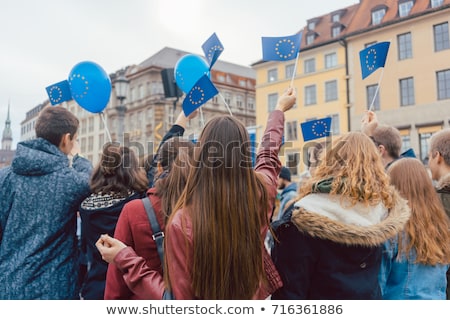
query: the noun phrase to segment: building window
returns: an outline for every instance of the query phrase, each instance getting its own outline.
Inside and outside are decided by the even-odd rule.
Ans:
[[[290,169],[292,175],[298,175],[298,167],[300,160],[300,153],[288,153],[287,156],[286,167]]]
[[[105,143],[105,138],[104,134],[99,134],[99,149],[102,150],[103,150],[103,147]]]
[[[224,99],[226,104],[230,107],[231,107],[232,103],[232,97],[230,93],[228,92],[226,92],[225,95],[225,99]]]
[[[145,86],[141,84],[141,85],[138,86],[139,95],[139,99],[143,99],[145,96]]]
[[[316,25],[315,22],[309,22],[308,25],[308,30],[314,30]]]
[[[337,80],[332,80],[334,81],[329,81],[325,82],[325,100],[326,102],[333,101],[338,99],[337,86]]]
[[[243,107],[242,95],[241,97],[241,95],[237,95],[236,98],[236,106],[240,109],[244,108]]]
[[[249,98],[247,101],[247,108],[250,110],[254,110],[255,104],[254,105],[254,100],[253,98]]]
[[[315,58],[311,58],[304,61],[304,70],[305,74],[315,72]]]
[[[269,70],[268,71],[268,82],[274,82],[278,80],[278,73],[277,69],[271,69]]]
[[[409,132],[407,134],[403,134],[401,135],[402,141],[402,147],[401,152],[405,152],[407,150],[411,148],[411,140]]]
[[[367,103],[367,109],[369,109],[372,102],[374,98],[375,94],[377,90],[377,85],[370,85],[366,87]],[[377,93],[377,95],[373,104],[372,110],[375,111],[381,110],[380,109],[380,104],[379,93]]]
[[[86,153],[86,138],[81,138],[80,147],[81,153]]]
[[[286,134],[285,132],[286,137],[286,141],[295,141],[298,139],[297,136],[297,121],[290,121],[286,122]]]
[[[306,44],[309,45],[313,43],[315,39],[315,34],[309,34],[308,36],[307,34],[306,40]]]
[[[337,55],[336,53],[332,53],[330,54],[326,54],[325,57],[325,68],[328,69],[335,67],[337,64]]]
[[[94,137],[93,136],[89,136],[88,139],[88,152],[92,152],[93,150],[94,141]]]
[[[434,8],[442,5],[443,4],[443,0],[431,0],[431,7]]]
[[[308,86],[305,86],[305,105],[309,105],[316,104],[316,85],[312,85]]]
[[[448,49],[450,48],[449,35],[448,23],[446,21],[445,23],[434,25],[434,37],[435,51],[439,51],[443,50]]]
[[[81,122],[81,134],[85,134],[87,131],[87,126],[86,119],[83,119]]]
[[[88,132],[90,132],[90,133],[94,131],[94,118],[92,117],[91,116],[88,120]]]
[[[275,110],[278,99],[278,93],[273,93],[275,94],[269,94],[268,97],[268,111],[269,113]]]
[[[438,100],[450,99],[450,69],[446,70],[437,72],[437,80],[438,96]]]
[[[377,25],[381,23],[386,11],[386,9],[384,8],[380,9],[377,10],[373,11],[372,12],[372,25]]]
[[[414,85],[414,81],[412,77],[408,78],[402,79],[399,80],[400,89],[400,92],[401,106],[406,106],[413,105],[415,104]]]
[[[336,26],[332,27],[332,37],[334,38],[339,36],[341,32],[341,26],[339,25],[340,26]]]
[[[412,58],[412,48],[411,33],[406,33],[397,36],[398,46],[398,59],[401,60]]]
[[[338,14],[334,14],[333,16],[332,14],[332,19],[330,20],[334,23],[335,22],[339,22],[340,20],[340,15]]]
[[[429,146],[429,139],[431,138],[432,134],[431,132],[424,132],[419,134],[420,148],[420,157],[421,161],[425,164],[427,164],[428,160]]]
[[[404,17],[409,15],[410,11],[414,4],[412,0],[408,1],[407,1],[400,3],[399,3],[398,7],[399,13],[399,17]]]
[[[294,74],[295,64],[290,64],[285,67],[285,71],[286,77],[287,79],[292,78]]]
[[[339,114],[335,114],[327,116],[332,118],[331,123],[331,131],[332,135],[339,135],[340,133],[340,129]]]

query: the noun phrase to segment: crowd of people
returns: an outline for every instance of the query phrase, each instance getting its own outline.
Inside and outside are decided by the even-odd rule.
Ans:
[[[19,143],[11,166],[0,170],[0,299],[205,299],[209,300],[288,299],[449,299],[450,231],[450,129],[444,129],[434,134],[430,140],[428,168],[417,159],[412,149],[402,154],[400,133],[393,127],[379,123],[375,113],[368,111],[362,119],[361,131],[346,133],[329,143],[318,141],[308,149],[308,165],[299,182],[293,181],[290,170],[281,164],[279,155],[284,129],[284,114],[296,104],[296,91],[290,87],[279,98],[275,109],[269,115],[256,160],[253,165],[248,133],[243,123],[231,115],[215,117],[205,125],[195,145],[182,137],[189,119],[182,111],[154,154],[139,160],[132,149],[115,142],[105,143],[100,161],[95,167],[81,155],[77,141],[78,119],[63,107],[49,107],[42,110],[36,124],[36,139]],[[77,218],[81,223],[77,240]]]

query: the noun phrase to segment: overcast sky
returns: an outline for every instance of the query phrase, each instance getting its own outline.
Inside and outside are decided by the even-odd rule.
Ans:
[[[46,86],[66,79],[73,66],[79,62],[88,60],[99,63],[109,74],[128,65],[140,63],[166,46],[202,55],[201,45],[215,31],[225,48],[220,60],[248,66],[262,58],[261,36],[281,36],[294,34],[306,25],[306,20],[360,2],[356,0],[319,0],[315,1],[299,0],[103,0],[0,0],[0,135],[4,128],[8,104],[10,100],[14,150],[20,138],[20,124],[25,118],[25,113],[48,98],[45,90]]]

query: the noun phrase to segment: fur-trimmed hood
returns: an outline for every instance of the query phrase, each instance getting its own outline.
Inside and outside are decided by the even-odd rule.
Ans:
[[[436,185],[436,186],[438,190],[443,189],[449,189],[450,191],[450,173],[449,173],[440,178],[439,180]]]
[[[298,230],[312,237],[335,242],[347,245],[353,245],[369,247],[378,246],[402,231],[410,216],[410,210],[406,200],[402,198],[394,188],[391,188],[393,197],[394,205],[385,218],[379,222],[367,225],[358,225],[332,219],[326,216],[301,207],[294,210],[291,220]],[[340,206],[339,211],[346,210]],[[317,205],[323,208],[323,203]]]

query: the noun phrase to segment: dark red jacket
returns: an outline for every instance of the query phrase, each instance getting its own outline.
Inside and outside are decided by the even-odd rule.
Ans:
[[[161,299],[164,288],[162,274],[162,267],[155,242],[152,238],[153,233],[145,210],[142,201],[140,199],[129,202],[125,205],[121,213],[115,230],[114,237],[129,246],[119,252],[115,259],[115,264],[110,264],[107,272],[105,294],[104,299]],[[155,195],[155,188],[151,188],[146,192],[151,202],[162,230],[164,230],[164,219],[160,212],[161,206],[159,197]]]

